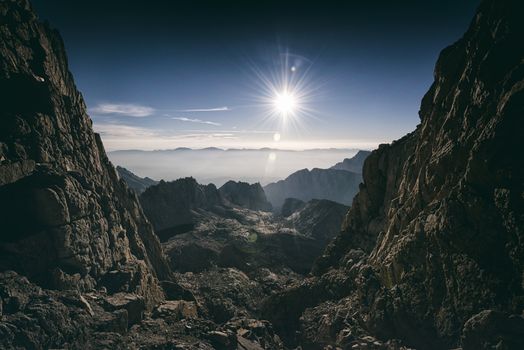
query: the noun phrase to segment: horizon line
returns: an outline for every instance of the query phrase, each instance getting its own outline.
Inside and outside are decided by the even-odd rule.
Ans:
[[[377,148],[354,148],[350,147],[348,148],[344,147],[338,148],[339,147],[313,148],[299,149],[277,148],[268,147],[252,148],[232,148],[210,147],[197,148],[185,147],[176,147],[178,148],[154,149],[120,149],[116,150],[106,151],[108,153],[136,151],[143,152],[154,152],[177,151],[203,151],[207,150],[224,151],[272,151],[295,152],[318,151],[327,151],[331,150],[336,151],[343,151],[347,150],[352,151],[371,151]]]

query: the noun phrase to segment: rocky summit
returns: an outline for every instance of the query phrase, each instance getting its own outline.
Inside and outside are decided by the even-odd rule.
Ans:
[[[436,65],[434,83],[421,102],[420,124],[412,133],[367,155],[361,174],[345,170],[305,171],[265,192],[277,211],[271,213],[260,186],[233,182],[221,189],[187,178],[149,186],[138,198],[107,159],[100,137],[93,132],[83,98],[74,85],[60,34],[38,19],[27,0],[1,0],[0,11],[0,348],[5,349],[379,349],[524,349],[524,169],[519,152],[524,148],[524,24],[520,0],[483,0],[467,32],[460,40],[442,51]],[[317,196],[327,186],[351,208]]]

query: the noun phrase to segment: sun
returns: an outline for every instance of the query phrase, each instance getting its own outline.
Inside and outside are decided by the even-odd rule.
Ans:
[[[294,112],[297,107],[297,100],[295,96],[291,93],[286,90],[281,92],[277,92],[274,98],[274,106],[277,112],[283,117],[285,117]]]

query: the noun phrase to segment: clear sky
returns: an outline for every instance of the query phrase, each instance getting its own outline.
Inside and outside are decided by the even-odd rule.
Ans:
[[[392,141],[413,130],[419,121],[418,112],[421,98],[432,83],[434,64],[441,49],[457,40],[468,27],[477,5],[474,0],[396,1],[261,1],[177,0],[169,1],[33,0],[33,5],[41,18],[49,20],[62,34],[77,85],[83,94],[96,131],[100,132],[107,149],[170,149],[180,147],[258,148],[265,147],[302,149],[315,148],[373,148],[379,143]]]

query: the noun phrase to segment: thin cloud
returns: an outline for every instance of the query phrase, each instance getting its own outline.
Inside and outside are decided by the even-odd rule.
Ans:
[[[182,117],[173,117],[172,119],[180,121],[187,122],[195,123],[212,125],[216,126],[220,126],[221,124],[216,122],[208,121],[199,119]]]
[[[158,135],[158,132],[150,129],[118,124],[106,124],[94,123],[94,130],[98,133],[104,137],[119,137],[123,138],[136,137],[154,137]]]
[[[146,117],[152,115],[155,111],[155,109],[150,107],[134,104],[121,104],[107,103],[103,103],[90,110],[90,112],[98,114],[114,114],[123,116],[136,117]]]
[[[210,112],[229,111],[230,109],[230,108],[226,106],[221,106],[223,107],[207,108],[200,108],[186,109],[178,110],[178,112]]]

